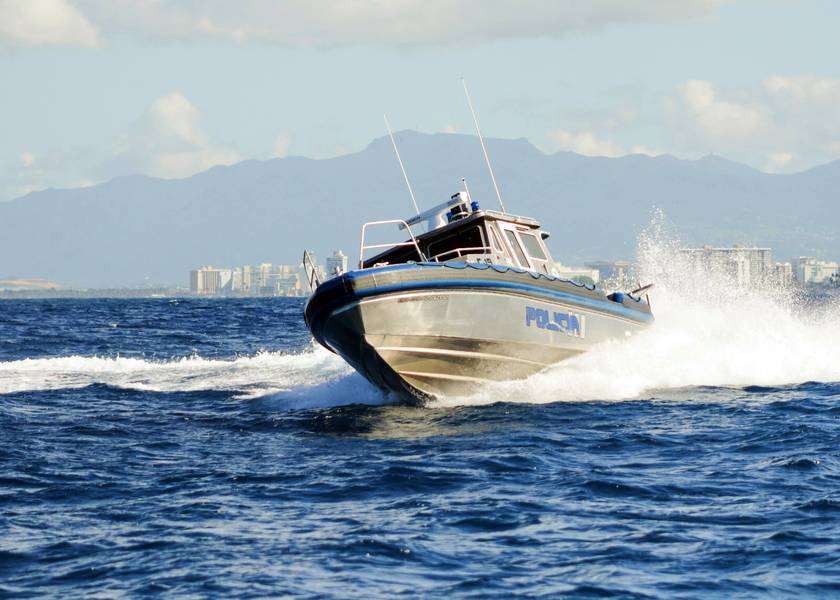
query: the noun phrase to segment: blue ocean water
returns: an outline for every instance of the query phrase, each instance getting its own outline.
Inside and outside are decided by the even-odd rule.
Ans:
[[[697,597],[840,596],[840,365],[837,337],[822,325],[797,338],[805,326],[790,315],[766,321],[758,334],[729,323],[735,337],[723,340],[714,323],[676,332],[677,323],[639,349],[617,348],[583,362],[474,400],[444,402],[421,408],[392,405],[334,356],[311,345],[298,299],[0,301],[0,596],[142,596],[465,597]]]

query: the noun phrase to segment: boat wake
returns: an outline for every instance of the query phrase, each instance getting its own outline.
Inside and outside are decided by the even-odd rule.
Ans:
[[[28,359],[0,362],[0,393],[79,388],[95,384],[103,384],[124,389],[159,392],[184,392],[214,390],[230,391],[239,397],[255,397],[323,383],[348,376],[353,370],[339,358],[322,348],[314,347],[307,351],[295,354],[275,352],[264,352],[228,360],[214,360],[193,356],[164,361],[156,361],[125,357],[97,357],[75,356]]]

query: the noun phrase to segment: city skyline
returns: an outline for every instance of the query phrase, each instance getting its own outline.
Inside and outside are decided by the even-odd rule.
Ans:
[[[753,287],[769,284],[787,286],[797,283],[801,285],[821,284],[836,285],[840,279],[840,264],[836,261],[822,261],[810,256],[798,256],[782,262],[774,260],[772,249],[764,247],[751,247],[735,244],[728,247],[714,247],[707,245],[695,248],[681,248],[670,258],[687,276],[727,278],[736,286]],[[206,265],[190,271],[190,292],[200,295],[248,295],[305,296],[309,294],[308,283],[309,275],[303,263],[296,265],[277,265],[270,263],[262,263],[257,266],[245,265],[241,267],[217,267]],[[569,265],[555,260],[551,275],[593,285],[602,284],[619,287],[632,285],[636,263],[631,260],[603,260],[585,261],[583,265]],[[311,253],[318,280],[323,281],[347,271],[348,258],[339,248],[320,265],[316,257]]]

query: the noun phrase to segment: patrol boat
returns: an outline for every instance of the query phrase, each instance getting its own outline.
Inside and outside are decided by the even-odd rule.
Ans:
[[[454,194],[449,201],[410,218],[370,222],[362,226],[358,268],[319,282],[310,255],[303,255],[313,292],[305,308],[305,320],[316,341],[342,357],[375,386],[408,398],[423,400],[438,396],[470,394],[484,383],[527,377],[557,362],[580,354],[604,341],[629,337],[653,322],[646,286],[626,293],[612,292],[558,277],[546,241],[549,236],[534,218],[482,209],[466,190]],[[365,244],[369,229],[388,225],[406,232],[396,244]],[[388,248],[369,258],[364,258],[367,250]]]
[[[446,202],[421,213],[386,116],[385,123],[416,214],[413,218],[367,222],[362,225],[358,268],[320,283],[312,257],[305,251],[303,263],[313,292],[305,308],[305,320],[316,341],[342,357],[372,383],[387,392],[422,401],[436,396],[469,394],[485,383],[527,377],[557,362],[581,354],[601,342],[629,337],[654,321],[647,292],[653,284],[627,292],[607,293],[600,289],[558,277],[553,260],[545,242],[549,235],[535,219],[506,212],[465,80],[461,80],[501,212],[484,210],[471,199],[467,185]],[[409,238],[393,244],[365,244],[368,228],[397,225]],[[385,248],[366,260],[365,251]]]

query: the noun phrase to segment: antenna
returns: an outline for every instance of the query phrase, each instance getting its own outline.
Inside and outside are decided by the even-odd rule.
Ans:
[[[490,175],[497,197],[503,213],[507,213],[505,209],[490,161],[476,115],[470,97],[466,82],[462,77],[462,83],[467,100],[476,128],[479,139]]]
[[[399,152],[396,144],[395,139],[386,115],[383,115],[384,120],[397,158],[414,207],[417,214],[419,215],[420,213],[412,188]]]

